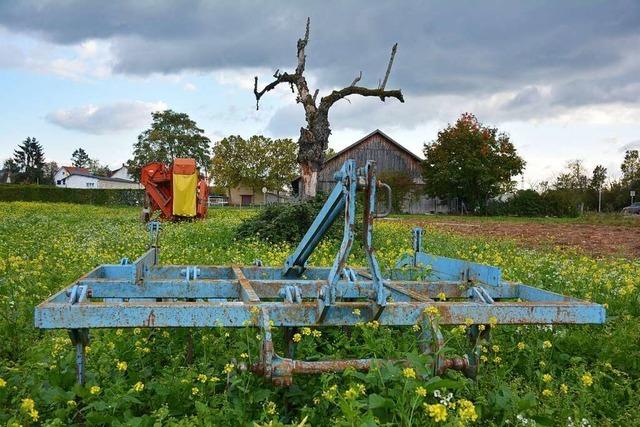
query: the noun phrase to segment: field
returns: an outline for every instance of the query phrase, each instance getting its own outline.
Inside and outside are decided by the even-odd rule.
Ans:
[[[413,328],[387,328],[368,322],[350,330],[323,328],[301,331],[296,357],[307,359],[339,357],[376,357],[416,361],[412,368],[388,363],[366,374],[354,372],[295,378],[292,388],[273,388],[260,378],[238,370],[240,363],[250,363],[256,356],[261,337],[257,328],[189,330],[148,329],[91,331],[86,387],[74,385],[74,352],[65,331],[43,332],[33,328],[33,307],[98,264],[141,255],[148,241],[136,209],[19,202],[0,204],[0,425],[67,425],[71,424],[134,425],[327,425],[570,425],[640,425],[640,294],[638,287],[640,263],[627,254],[606,250],[599,252],[571,244],[542,243],[479,231],[468,232],[439,224],[451,221],[446,216],[426,221],[426,252],[501,266],[506,278],[606,304],[609,318],[605,326],[552,326],[497,327],[490,343],[482,348],[483,363],[477,380],[467,379],[454,372],[433,379],[422,365]],[[281,265],[292,247],[259,241],[234,241],[233,227],[254,212],[247,210],[215,209],[204,222],[165,225],[162,234],[161,262],[180,264],[249,264],[258,257],[267,265]],[[406,217],[376,223],[375,242],[383,268],[391,265],[410,248],[410,229],[420,218]],[[315,265],[329,265],[339,243],[325,242],[310,261]],[[461,352],[465,338],[460,327],[445,331],[449,353]],[[363,252],[355,250],[350,265],[363,265]],[[531,225],[520,219],[513,224]]]

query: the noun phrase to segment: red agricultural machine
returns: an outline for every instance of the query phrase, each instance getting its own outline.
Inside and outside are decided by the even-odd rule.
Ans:
[[[141,171],[141,183],[145,188],[145,199],[141,217],[144,222],[149,221],[155,211],[160,211],[160,217],[165,220],[176,221],[181,219],[198,218],[206,217],[208,202],[208,188],[206,180],[200,175],[194,159],[184,158],[176,158],[170,166],[157,162],[150,163],[144,166]]]

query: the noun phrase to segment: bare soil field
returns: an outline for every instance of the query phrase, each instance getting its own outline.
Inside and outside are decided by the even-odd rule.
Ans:
[[[504,220],[492,220],[484,218],[475,219],[467,217],[459,219],[452,217],[430,217],[422,218],[412,217],[405,219],[401,217],[400,221],[418,224],[429,224],[437,229],[462,235],[493,237],[514,240],[524,246],[553,246],[577,248],[590,255],[597,256],[619,256],[631,259],[636,259],[640,257],[640,221],[635,225],[630,224],[620,225],[549,222],[543,222],[537,221],[525,222],[520,219],[516,221]]]

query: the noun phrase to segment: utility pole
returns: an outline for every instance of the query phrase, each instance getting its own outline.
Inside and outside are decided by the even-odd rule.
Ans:
[[[598,190],[598,213],[601,213],[601,201],[602,191],[602,187],[600,186]]]

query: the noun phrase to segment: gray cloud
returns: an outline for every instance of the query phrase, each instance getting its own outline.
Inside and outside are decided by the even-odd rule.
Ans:
[[[92,134],[102,134],[140,127],[151,121],[150,112],[161,110],[166,108],[166,104],[159,102],[152,103],[137,101],[125,101],[101,106],[88,105],[76,108],[56,110],[46,115],[46,119],[50,122],[64,128]]]
[[[513,2],[496,0],[479,3],[465,2],[416,1],[392,2],[351,1],[258,3],[246,1],[192,1],[188,3],[131,1],[88,2],[84,1],[44,2],[35,1],[0,2],[0,25],[12,31],[31,34],[59,44],[74,44],[91,38],[110,41],[116,72],[127,74],[176,73],[186,70],[220,70],[249,68],[291,69],[295,63],[295,42],[302,33],[306,16],[312,16],[311,39],[307,51],[309,69],[325,89],[348,84],[361,69],[364,73],[363,84],[375,86],[383,73],[391,45],[398,40],[400,46],[388,87],[402,87],[408,100],[418,97],[417,107],[426,103],[419,97],[461,97],[468,103],[499,92],[514,92],[512,98],[490,107],[502,117],[528,119],[582,106],[606,103],[622,103],[640,107],[640,57],[635,53],[640,42],[640,2],[629,0],[604,2],[564,1]],[[265,84],[271,75],[263,75],[260,80]],[[548,92],[541,92],[539,86],[547,86]],[[399,112],[398,119],[407,122]]]
[[[619,148],[619,152],[623,153],[629,150],[640,150],[640,139],[638,139],[625,144],[620,147]]]

